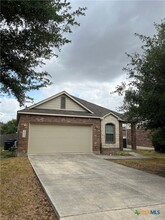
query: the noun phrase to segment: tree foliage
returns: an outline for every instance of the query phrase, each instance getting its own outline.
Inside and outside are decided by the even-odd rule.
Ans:
[[[27,97],[26,92],[50,85],[50,76],[47,72],[40,70],[44,63],[44,59],[49,59],[53,56],[57,56],[55,52],[55,48],[59,50],[65,44],[71,41],[66,37],[66,33],[71,33],[72,26],[80,24],[76,20],[76,16],[84,15],[85,8],[78,8],[77,10],[73,11],[70,3],[65,0],[1,0],[1,14],[0,19],[1,29],[1,91],[2,93],[15,96],[21,105],[23,105],[26,99],[31,97]]]
[[[15,134],[17,131],[17,120],[15,119],[13,119],[7,122],[8,123],[3,123],[1,126],[1,134]]]
[[[154,130],[152,133],[152,143],[155,149],[155,151],[158,151],[163,153],[164,151],[165,153],[165,128],[161,128]]]
[[[149,129],[165,129],[165,20],[162,20],[161,24],[155,24],[156,34],[151,37],[138,34],[136,34],[140,39],[143,43],[142,49],[142,53],[127,54],[131,62],[123,69],[128,73],[129,79],[129,83],[124,83],[116,88],[116,91],[120,94],[125,94],[122,109],[126,112],[126,116],[129,122],[141,123],[144,128]]]

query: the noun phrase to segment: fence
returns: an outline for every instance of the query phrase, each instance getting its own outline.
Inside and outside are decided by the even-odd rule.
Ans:
[[[4,147],[4,141],[11,139],[17,139],[17,134],[2,134],[4,135],[0,135],[0,146],[3,147]]]

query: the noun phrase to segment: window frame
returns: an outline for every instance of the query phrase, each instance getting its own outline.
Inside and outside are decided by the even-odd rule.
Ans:
[[[111,123],[106,123],[105,125],[105,143],[108,144],[115,144],[116,142],[116,128],[115,124]],[[113,141],[107,141],[107,137],[106,139],[107,136],[106,135],[109,134],[113,134],[111,133],[107,133],[106,130],[106,126],[109,126],[107,125],[112,125],[113,127],[113,131],[114,131],[113,135],[114,135]]]

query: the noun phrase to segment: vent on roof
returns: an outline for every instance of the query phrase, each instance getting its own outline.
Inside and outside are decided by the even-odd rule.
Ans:
[[[67,97],[63,96],[61,98],[61,109],[65,109],[66,107],[66,98]]]

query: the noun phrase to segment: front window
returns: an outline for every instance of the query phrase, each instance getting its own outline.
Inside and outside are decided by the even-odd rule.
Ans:
[[[113,124],[106,124],[105,129],[105,131],[106,135],[105,133],[106,138],[105,136],[106,142],[110,143],[114,143],[115,141],[115,125]]]

